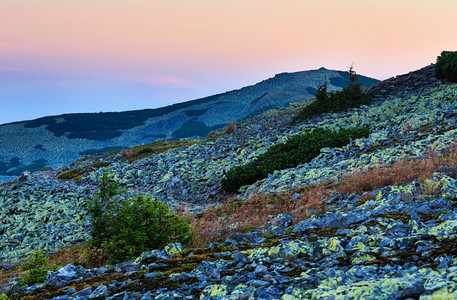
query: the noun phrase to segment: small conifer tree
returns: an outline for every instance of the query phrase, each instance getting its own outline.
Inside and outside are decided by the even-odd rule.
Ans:
[[[117,263],[135,258],[145,251],[161,248],[172,242],[179,242],[184,245],[191,244],[189,221],[170,211],[166,205],[157,200],[152,200],[150,196],[146,196],[139,194],[133,198],[117,203],[113,198],[123,192],[111,178],[107,169],[100,179],[99,188],[93,200],[89,204],[88,209],[92,217],[91,232],[92,237],[91,244],[93,248],[102,250],[107,261]]]
[[[316,95],[316,101],[320,102],[324,102],[327,100],[328,96],[328,91],[327,93],[328,85],[327,80],[325,80],[324,84],[318,86],[317,92]]]

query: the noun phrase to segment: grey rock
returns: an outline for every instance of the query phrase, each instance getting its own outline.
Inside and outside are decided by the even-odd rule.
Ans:
[[[254,273],[255,275],[260,278],[267,274],[267,270],[269,269],[265,266],[263,265],[259,265],[255,268]]]
[[[397,293],[392,299],[396,300],[409,299],[417,299],[425,292],[424,283],[425,282],[418,282],[420,283],[416,283],[411,287],[407,288]]]
[[[89,288],[86,288],[82,290],[81,290],[73,295],[74,296],[79,297],[83,297],[88,296],[92,294],[92,287],[87,287]]]
[[[153,263],[159,259],[164,258],[169,258],[163,254],[162,251],[158,250],[153,250],[151,251],[147,251],[142,253],[139,257],[134,260],[134,264],[138,265],[147,264]]]
[[[261,237],[259,233],[255,232],[245,233],[234,232],[236,233],[232,233],[226,240],[225,243],[228,245],[236,246],[249,245],[259,245],[266,241],[266,238]]]
[[[89,296],[89,299],[102,299],[106,297],[108,292],[108,290],[106,286],[102,284],[96,288]]]
[[[67,265],[50,274],[44,284],[44,286],[51,286],[59,288],[66,286],[71,281],[78,278],[85,270],[82,266],[76,266],[71,263]]]
[[[270,218],[270,220],[266,223],[264,227],[265,232],[266,232],[279,235],[284,233],[286,228],[292,223],[293,219],[293,217],[289,214],[280,214]]]

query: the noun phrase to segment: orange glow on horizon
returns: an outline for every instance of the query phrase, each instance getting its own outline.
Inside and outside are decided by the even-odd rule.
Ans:
[[[148,65],[162,69],[183,70],[190,74],[195,69],[215,73],[219,70],[236,73],[243,68],[277,72],[303,70],[323,66],[333,69],[346,69],[354,60],[358,72],[380,78],[395,75],[433,62],[441,50],[457,48],[457,40],[453,38],[455,34],[457,1],[451,0],[428,1],[424,0],[384,1],[292,0],[279,1],[267,0],[235,0],[228,2],[205,0],[188,1],[180,0],[164,1],[136,0],[128,1],[116,0],[106,1],[2,0],[0,7],[0,64],[23,57],[45,61],[50,67],[61,68],[61,60],[67,60],[66,68],[96,62],[102,69],[117,63],[121,69],[126,65]]]

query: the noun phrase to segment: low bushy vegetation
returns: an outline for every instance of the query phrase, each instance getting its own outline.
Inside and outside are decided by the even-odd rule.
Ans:
[[[186,246],[191,243],[189,221],[180,217],[176,214],[171,212],[167,206],[159,201],[143,195],[118,203],[113,199],[122,192],[117,184],[111,180],[107,170],[101,178],[98,191],[95,198],[89,205],[89,211],[92,217],[91,232],[92,237],[91,246],[102,251],[108,262],[117,263],[135,258],[145,251],[162,248],[170,242],[179,242]],[[92,253],[100,254],[97,250]]]
[[[48,265],[49,261],[45,256],[43,251],[34,251],[28,258],[25,262],[22,263],[20,269],[23,271],[27,271],[25,276],[21,281],[21,285],[31,285],[44,282],[47,278],[48,270],[43,268]]]
[[[308,133],[291,137],[284,143],[277,144],[269,148],[266,152],[250,163],[232,168],[225,176],[221,183],[223,190],[229,192],[237,192],[241,186],[251,184],[266,177],[275,171],[295,167],[301,163],[305,163],[310,161],[319,154],[321,149],[325,147],[340,147],[349,143],[350,139],[365,137],[369,135],[369,128],[342,129],[339,131],[331,131],[318,128]]]
[[[340,91],[327,92],[327,84],[326,82],[317,89],[315,101],[305,107],[293,118],[292,123],[296,123],[298,121],[302,121],[323,113],[343,111],[350,108],[356,108],[370,103],[372,99],[371,95],[363,92],[362,85],[358,83],[356,72],[351,68],[349,71],[350,76],[349,81],[349,85]]]
[[[443,52],[437,59],[435,67],[435,74],[437,78],[443,80],[445,79],[453,83],[457,83],[457,52]]]

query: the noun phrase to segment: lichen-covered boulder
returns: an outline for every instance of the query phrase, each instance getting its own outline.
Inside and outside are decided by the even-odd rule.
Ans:
[[[51,286],[56,287],[58,288],[63,287],[68,285],[70,281],[74,280],[80,277],[80,275],[84,273],[85,269],[81,266],[76,266],[71,263],[59,269],[55,272],[50,273],[50,274],[44,284],[44,286]]]

